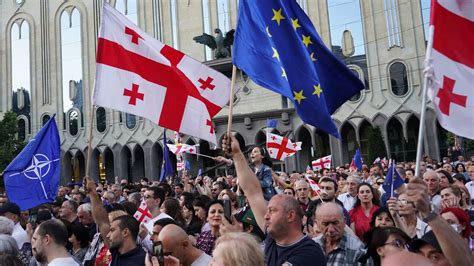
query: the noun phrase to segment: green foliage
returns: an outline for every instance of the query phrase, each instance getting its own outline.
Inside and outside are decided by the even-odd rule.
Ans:
[[[17,119],[17,115],[13,112],[9,111],[4,114],[3,118],[0,122],[0,172],[4,172],[3,171],[18,153],[22,150],[26,143],[17,139],[18,129]]]
[[[376,126],[377,127],[370,127],[368,130],[368,148],[367,159],[368,159],[367,163],[371,163],[378,157],[382,158],[387,156],[386,153],[385,143],[384,142],[380,127]]]

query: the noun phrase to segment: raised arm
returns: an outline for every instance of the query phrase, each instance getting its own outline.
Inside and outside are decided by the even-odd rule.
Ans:
[[[437,214],[431,214],[429,195],[425,184],[421,180],[417,179],[410,182],[407,186],[407,194],[411,201],[413,201],[418,210],[418,214],[421,219],[428,219],[428,224],[436,237],[443,253],[450,263],[452,265],[474,265],[474,260],[471,251],[468,246],[466,241],[462,238],[460,234],[455,231],[442,217]]]
[[[91,202],[91,206],[92,216],[97,225],[98,228],[104,242],[108,246],[110,246],[108,241],[107,236],[110,230],[110,223],[107,212],[103,206],[100,198],[96,191],[96,186],[93,180],[87,175],[84,179],[86,183],[86,191],[89,197]]]
[[[222,147],[226,153],[231,155],[234,163],[237,174],[238,181],[240,186],[244,192],[249,202],[251,208],[256,219],[257,223],[262,231],[265,231],[265,221],[264,217],[267,209],[267,203],[264,198],[263,195],[259,180],[257,178],[254,172],[250,169],[244,156],[240,149],[238,141],[232,136],[227,136],[227,135],[223,138]]]

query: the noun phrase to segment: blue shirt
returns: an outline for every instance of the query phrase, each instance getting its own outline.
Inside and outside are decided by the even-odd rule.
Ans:
[[[260,168],[256,171],[256,170],[255,166],[252,166],[252,169],[255,173],[260,183],[264,197],[265,200],[269,201],[276,193],[276,192],[273,186],[273,181],[271,169],[267,166],[263,164],[262,164]]]
[[[271,266],[276,265],[280,266],[284,263],[288,263],[291,265],[322,265],[320,266],[326,265],[326,259],[320,245],[305,235],[305,236],[295,243],[290,245],[282,246],[278,245],[274,239],[268,235],[267,236],[264,242],[265,243],[265,247],[264,251],[265,255],[265,265],[269,265]]]

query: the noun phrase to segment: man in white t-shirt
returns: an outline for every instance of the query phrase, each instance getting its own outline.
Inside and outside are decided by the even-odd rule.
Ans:
[[[362,182],[360,178],[360,177],[354,175],[348,177],[347,180],[346,184],[348,188],[348,192],[339,195],[337,199],[343,203],[344,208],[348,211],[350,211],[353,207],[356,201],[357,197],[357,189],[358,185]]]
[[[0,216],[3,216],[13,221],[14,225],[13,231],[11,235],[16,240],[18,247],[18,249],[21,249],[24,243],[27,242],[27,233],[22,227],[20,223],[20,219],[21,211],[19,206],[15,203],[11,202],[6,203],[0,207]]]
[[[188,266],[208,266],[212,259],[213,258],[208,255],[202,251],[193,246],[189,240],[188,236],[184,230],[176,225],[170,224],[163,227],[158,236],[158,241],[161,241],[163,246],[163,254],[168,254],[178,259],[179,259],[181,265]]]
[[[471,181],[466,183],[466,187],[468,190],[470,194],[470,197],[471,203],[474,202],[474,165],[472,165],[468,167],[467,172],[469,176]]]
[[[161,188],[157,187],[149,187],[144,193],[144,199],[150,212],[152,216],[152,219],[145,223],[141,224],[139,233],[140,241],[143,247],[147,249],[147,251],[151,253],[152,249],[152,245],[151,236],[153,229],[154,223],[158,220],[165,218],[172,218],[168,215],[160,211],[160,208],[165,198],[165,192]]]
[[[65,247],[68,240],[68,233],[65,225],[59,220],[54,219],[43,222],[36,228],[31,241],[33,254],[35,258],[39,263],[48,265],[49,266],[79,266],[80,264],[76,262],[72,256],[68,253]]]

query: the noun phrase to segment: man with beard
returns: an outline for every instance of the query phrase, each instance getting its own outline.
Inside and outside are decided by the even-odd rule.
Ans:
[[[265,265],[327,265],[320,246],[313,241],[306,235],[302,231],[302,223],[303,213],[297,200],[293,197],[279,194],[272,197],[268,203],[265,201],[260,184],[254,172],[250,169],[244,156],[240,149],[239,142],[231,135],[226,135],[223,140],[222,145],[223,150],[228,154],[232,156],[236,170],[239,183],[246,196],[252,209],[258,225],[262,231],[266,232],[265,247]]]
[[[328,177],[323,177],[319,182],[319,186],[321,190],[320,194],[320,198],[317,199],[311,202],[308,207],[308,210],[305,215],[309,218],[313,217],[316,210],[323,202],[333,202],[338,204],[342,207],[344,207],[343,203],[335,198],[338,187],[337,182],[332,179]],[[347,225],[350,225],[350,217],[348,212],[343,208],[345,219]],[[311,220],[310,223],[311,225]]]
[[[36,229],[32,237],[32,249],[34,257],[39,263],[48,265],[49,266],[77,266],[79,265],[67,251],[65,247],[68,240],[68,233],[65,225],[60,220],[47,220],[49,221],[42,222]]]
[[[137,239],[139,228],[139,222],[131,216],[126,215],[115,218],[110,225],[110,230],[107,236],[107,240],[112,257],[111,266],[120,265],[144,265],[145,257],[146,253],[141,247],[137,245]]]

